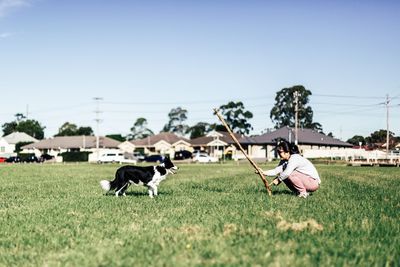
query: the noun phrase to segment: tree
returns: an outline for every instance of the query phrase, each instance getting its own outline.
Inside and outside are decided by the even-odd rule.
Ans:
[[[365,138],[367,144],[372,145],[377,144],[381,144],[386,143],[387,135],[387,131],[382,129],[379,130],[374,132],[369,135],[371,136]],[[396,139],[393,132],[389,131],[389,148],[393,148],[396,144]]]
[[[21,147],[32,143],[34,142],[19,142],[15,144],[15,152],[19,153],[20,152],[22,151]]]
[[[65,122],[59,129],[59,132],[54,136],[72,136],[85,135],[89,136],[94,135],[94,133],[91,127],[79,127],[78,129],[77,125],[69,122]]]
[[[276,93],[275,102],[274,106],[270,112],[270,117],[275,126],[276,129],[286,126],[293,127],[295,126],[295,91],[298,95],[298,126],[304,128],[308,128],[316,130],[322,133],[322,125],[317,122],[313,122],[313,112],[312,108],[308,105],[309,101],[309,96],[312,95],[311,91],[306,89],[301,85],[297,85],[289,88],[284,88]]]
[[[147,125],[147,121],[145,118],[141,117],[137,119],[132,128],[130,128],[131,132],[127,137],[128,140],[141,139],[145,138],[149,136],[154,135],[153,131],[148,128]]]
[[[243,103],[239,101],[237,102],[230,101],[230,102],[224,105],[220,106],[219,110],[221,114],[229,125],[233,132],[241,134],[248,134],[253,128],[248,121],[253,118],[253,114],[249,111],[246,111]],[[226,131],[222,125],[217,125],[213,126],[216,130],[223,129]]]
[[[379,130],[372,133],[371,134],[369,138],[368,138],[371,143],[386,143],[387,133],[387,131],[382,129]],[[389,138],[393,138],[394,137],[394,133],[390,131],[389,132]]]
[[[26,116],[21,113],[18,113],[14,115],[16,118],[17,123],[18,123],[26,118]]]
[[[203,122],[198,122],[197,124],[193,126],[188,129],[187,133],[190,134],[190,139],[192,139],[203,136],[212,130],[211,126],[209,123]]]
[[[8,123],[4,123],[2,126],[3,136],[9,135],[10,134],[14,132],[23,132],[37,139],[43,139],[44,137],[44,131],[45,127],[41,125],[38,121],[34,120],[26,120],[26,117],[21,113],[17,113],[16,115],[15,113],[16,120],[13,121]]]
[[[77,135],[93,136],[94,134],[94,132],[92,128],[87,126],[88,127],[79,127],[77,131]]]
[[[360,146],[359,145],[361,142],[361,145],[366,145],[366,141],[364,137],[359,135],[356,135],[351,138],[347,140],[347,142],[356,146]]]
[[[44,138],[44,131],[45,127],[41,125],[38,121],[34,120],[26,120],[19,122],[16,129],[19,132],[24,132],[29,135],[35,138],[40,140]]]
[[[59,129],[58,133],[54,136],[74,136],[76,134],[77,130],[77,125],[72,123],[66,122],[59,128]]]
[[[5,136],[17,131],[17,125],[18,125],[16,121],[11,121],[13,122],[5,123],[2,125],[3,136]]]
[[[111,135],[106,135],[106,137],[110,138],[117,141],[123,142],[127,139],[120,134],[109,134]]]
[[[163,127],[162,131],[165,132],[172,132],[182,136],[188,131],[189,127],[188,125],[184,124],[184,121],[188,120],[187,119],[187,110],[180,107],[176,107],[178,108],[171,109],[171,110],[168,115],[169,119],[169,122]]]

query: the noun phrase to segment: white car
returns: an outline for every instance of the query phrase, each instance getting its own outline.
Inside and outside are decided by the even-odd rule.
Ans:
[[[98,163],[121,163],[119,164],[125,163],[136,164],[138,160],[131,158],[128,157],[122,153],[107,153],[101,155],[98,160]]]
[[[196,154],[193,158],[193,161],[196,162],[203,163],[218,162],[218,158],[209,156],[208,154],[200,153]]]

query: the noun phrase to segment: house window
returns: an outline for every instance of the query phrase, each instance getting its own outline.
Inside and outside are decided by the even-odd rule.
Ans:
[[[5,147],[3,146],[1,147],[0,148],[0,152],[5,152]]]

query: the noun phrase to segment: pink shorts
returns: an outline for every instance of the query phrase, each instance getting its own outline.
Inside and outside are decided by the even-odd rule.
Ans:
[[[297,171],[293,171],[289,176],[289,177],[282,181],[287,185],[287,186],[290,190],[296,193],[307,192],[312,192],[316,191],[319,187],[319,185],[318,180],[315,179],[310,176]]]

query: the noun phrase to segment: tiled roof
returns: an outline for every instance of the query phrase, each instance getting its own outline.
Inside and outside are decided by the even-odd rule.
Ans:
[[[214,140],[214,137],[208,136],[202,136],[204,137],[200,137],[190,140],[190,142],[192,145],[193,146],[206,146],[206,145]],[[233,144],[234,142],[228,132],[217,131],[217,133],[224,135],[221,137],[218,139],[228,144]],[[235,136],[238,140],[242,138],[243,137],[239,134],[234,134]]]
[[[38,142],[38,140],[31,136],[23,132],[14,132],[4,137],[3,138],[10,144],[16,144],[20,142]]]
[[[142,139],[136,140],[131,140],[130,142],[136,146],[138,147],[149,146],[155,146],[153,145],[160,141],[165,141],[171,145],[181,140],[190,143],[190,142],[191,141],[183,137],[179,137],[173,133],[163,132],[156,135],[150,136]]]
[[[298,131],[298,145],[322,145],[331,146],[348,147],[352,147],[353,145],[335,138],[328,136],[311,129],[303,129],[299,128]],[[243,140],[238,140],[242,143],[247,144],[268,144],[272,145],[276,144],[278,139],[284,139],[288,141],[294,142],[295,138],[295,132],[293,128],[287,127],[284,127],[268,133]]]
[[[62,148],[66,149],[77,148],[96,148],[96,136],[60,136],[56,137],[42,140],[36,143],[31,144],[21,147],[24,149],[34,148],[41,149],[57,149]],[[110,138],[106,137],[99,137],[99,148],[118,148],[120,142]]]
[[[257,142],[255,141],[255,137],[251,137],[243,136],[243,137],[238,139],[239,143],[244,144],[256,144]]]

